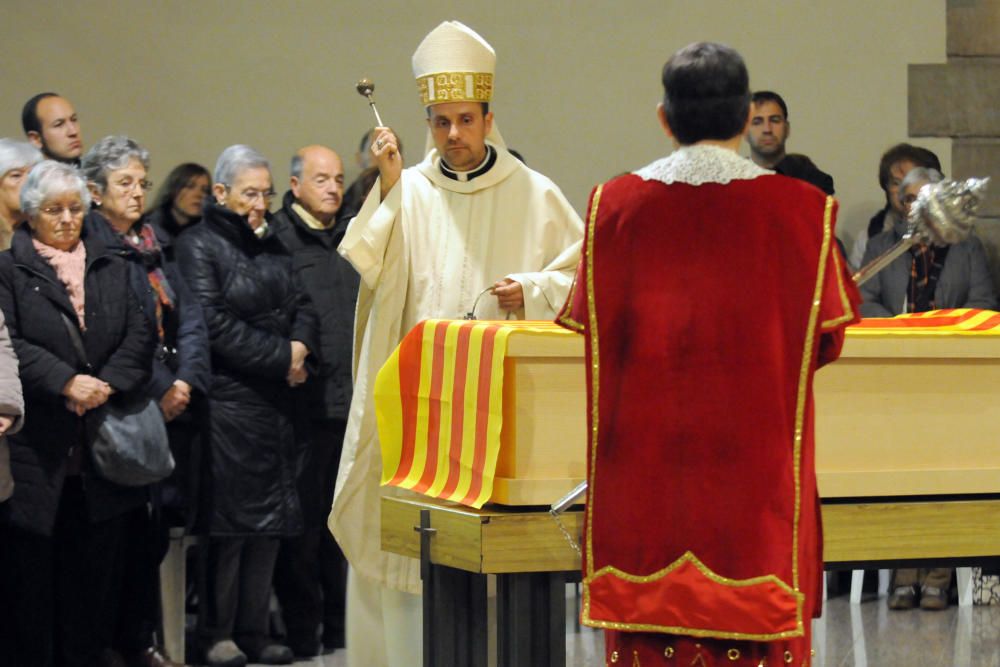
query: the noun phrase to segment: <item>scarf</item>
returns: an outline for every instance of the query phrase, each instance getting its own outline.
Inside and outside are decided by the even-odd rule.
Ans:
[[[37,252],[54,270],[59,280],[64,285],[82,331],[86,331],[85,318],[85,303],[84,282],[86,263],[86,250],[84,244],[79,241],[74,249],[69,251],[63,251],[32,238],[32,243]]]
[[[162,268],[162,252],[152,227],[145,223],[139,229],[138,236],[134,237],[130,234],[122,235],[122,239],[126,245],[139,255],[146,270],[149,282],[156,295],[155,310],[157,329],[160,342],[164,341],[163,317],[164,309],[173,309],[176,296],[165,275]]]
[[[934,297],[936,286],[942,270],[949,248],[948,246],[940,247],[932,245],[919,244],[910,249],[912,259],[908,292],[907,312],[914,313],[925,312],[936,308]]]

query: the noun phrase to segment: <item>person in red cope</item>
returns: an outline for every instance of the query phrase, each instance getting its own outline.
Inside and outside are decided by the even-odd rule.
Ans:
[[[660,122],[677,149],[667,157],[596,188],[591,195],[583,254],[574,286],[557,322],[586,336],[588,395],[588,491],[583,551],[583,624],[605,629],[606,663],[643,667],[651,665],[809,665],[811,620],[821,611],[822,544],[814,464],[812,377],[817,368],[839,357],[845,326],[857,320],[858,293],[834,244],[835,200],[803,182],[767,171],[737,154],[749,116],[749,76],[740,54],[720,44],[696,43],[675,53],[663,68],[664,100],[657,109]]]

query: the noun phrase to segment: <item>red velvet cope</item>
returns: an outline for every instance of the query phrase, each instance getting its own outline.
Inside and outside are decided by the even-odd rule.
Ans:
[[[592,195],[583,257],[574,290],[558,321],[587,337],[588,418],[597,438],[588,443],[589,487],[584,550],[584,623],[617,631],[652,632],[729,640],[808,642],[809,620],[820,610],[822,545],[814,466],[812,377],[817,367],[839,356],[844,326],[856,320],[859,297],[833,236],[836,203],[811,186],[779,175],[696,186],[645,181],[631,174],[609,182]],[[595,574],[610,566],[624,575]]]

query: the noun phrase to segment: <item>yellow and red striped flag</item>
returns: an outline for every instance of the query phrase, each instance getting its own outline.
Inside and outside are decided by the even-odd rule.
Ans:
[[[849,337],[854,336],[909,335],[928,336],[955,335],[1000,335],[1000,313],[995,311],[967,308],[933,310],[919,313],[903,314],[889,318],[866,318],[846,329],[846,333]]]
[[[409,332],[377,375],[375,383],[375,404],[382,455],[382,484],[401,487],[430,496],[480,508],[492,495],[502,424],[503,369],[508,337],[514,332],[572,336],[577,335],[549,322],[441,320],[426,320]]]

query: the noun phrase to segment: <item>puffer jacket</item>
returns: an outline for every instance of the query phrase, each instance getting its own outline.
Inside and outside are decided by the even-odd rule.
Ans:
[[[30,417],[21,431],[9,438],[12,471],[15,482],[14,494],[0,509],[0,519],[28,531],[51,536],[72,448],[86,446],[84,420],[68,410],[61,390],[74,375],[82,373],[95,376],[110,384],[118,396],[142,390],[150,376],[155,336],[130,286],[128,264],[107,252],[101,241],[84,232],[83,241],[87,251],[85,280],[86,328],[81,334],[87,358],[86,365],[79,359],[61,315],[66,314],[75,325],[77,318],[65,289],[51,266],[35,251],[27,226],[23,225],[15,232],[11,249],[0,254],[0,302],[19,363],[26,412]],[[81,473],[89,517],[93,521],[107,520],[145,503],[145,487],[124,487],[101,478],[92,467],[89,455],[84,455]]]
[[[292,535],[302,531],[301,509],[296,489],[295,462],[305,442],[305,433],[296,426],[303,415],[296,408],[298,390],[289,388],[286,379],[291,360],[290,341],[302,341],[313,354],[306,360],[311,374],[317,370],[319,343],[316,317],[307,294],[295,278],[289,253],[271,231],[257,239],[246,219],[224,207],[209,203],[201,223],[178,237],[175,247],[176,257],[189,287],[202,306],[210,338],[212,375],[209,393],[209,449],[208,532],[215,536]]]

